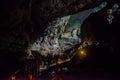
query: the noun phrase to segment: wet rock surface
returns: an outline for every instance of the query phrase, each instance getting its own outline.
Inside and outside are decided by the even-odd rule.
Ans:
[[[64,16],[73,15],[75,18],[74,14],[77,13],[84,11],[87,11],[94,8],[96,10],[98,10],[98,6],[104,1],[107,1],[108,5],[103,9],[102,9],[98,12],[89,16],[88,19],[85,20],[81,26],[81,34],[82,40],[87,40],[92,37],[93,40],[110,45],[111,46],[108,46],[110,53],[116,53],[118,61],[119,61],[119,54],[117,53],[119,50],[119,26],[118,28],[120,17],[120,10],[119,6],[120,6],[119,0],[110,0],[112,1],[106,0],[97,0],[99,1],[93,0],[44,0],[45,1],[38,0],[4,0],[0,1],[0,29],[0,66],[0,73],[3,75],[10,74],[18,68],[22,63],[19,64],[21,57],[25,56],[26,54],[26,50],[36,41],[41,37],[45,36],[44,31],[49,27],[49,23],[52,23],[52,21],[58,22],[56,20],[58,17],[59,19]],[[68,27],[65,33],[61,33],[64,35],[60,37],[62,38],[65,37],[66,32],[70,31],[73,29]],[[73,23],[75,23],[74,21],[73,19]]]

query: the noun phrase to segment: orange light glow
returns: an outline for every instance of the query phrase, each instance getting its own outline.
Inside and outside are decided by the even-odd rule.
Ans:
[[[63,60],[59,58],[57,62],[58,64],[62,64],[63,62]]]
[[[83,50],[81,50],[80,53],[81,56],[85,56],[86,54],[87,53]]]
[[[33,80],[32,74],[29,74],[28,76],[29,80]]]
[[[80,57],[83,58],[87,56],[87,53],[85,49],[79,49],[77,52]]]

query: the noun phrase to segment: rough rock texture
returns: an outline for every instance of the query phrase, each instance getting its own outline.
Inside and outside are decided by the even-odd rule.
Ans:
[[[45,30],[48,23],[57,17],[65,16],[66,15],[75,13],[92,7],[96,5],[102,1],[90,0],[54,0],[18,0],[10,0],[12,1],[6,0],[2,0],[0,3],[1,7],[0,12],[0,28],[1,26],[0,33],[0,49],[5,48],[16,49],[14,48],[21,50],[19,49],[23,50],[26,49],[29,45],[29,44],[35,40],[40,36],[41,36],[43,31]]]
[[[24,50],[26,50],[29,46],[32,43],[41,36],[43,36],[42,34],[48,25],[48,23],[54,20],[55,18],[65,16],[67,15],[76,13],[84,10],[89,9],[97,5],[103,1],[108,1],[111,3],[109,8],[111,7],[112,2],[117,2],[120,0],[1,0],[0,3],[0,72],[1,76],[5,74],[8,74],[14,72],[14,71],[18,65],[22,65],[18,63],[20,57],[25,55]],[[107,28],[106,26],[103,34],[102,28],[103,30],[104,26],[102,26],[103,21],[102,23],[101,21],[101,26],[97,27],[97,24],[102,20],[98,20],[99,18],[104,19],[104,14],[102,17],[101,13],[105,11],[101,11],[100,16],[96,18],[97,15],[94,16],[94,18],[90,19],[85,23],[87,26],[88,27],[90,27],[89,25],[90,24],[92,25],[91,26],[95,23],[97,23],[93,26],[96,28],[88,28],[85,27],[87,31],[87,29],[98,29],[93,32],[98,40],[98,41],[103,39],[107,40],[111,39],[110,41],[112,45],[116,47],[117,43],[119,40],[117,37],[119,32],[118,29],[119,31],[118,27],[113,27],[118,25],[116,25],[116,23],[119,24],[119,21],[115,20],[115,21],[112,25],[113,32],[112,37],[105,37],[110,34],[108,32],[105,36],[104,34],[107,30]],[[89,33],[93,30],[88,30],[87,36],[89,36]],[[89,20],[91,21],[91,23],[88,22],[90,21]],[[102,36],[100,35],[102,32]],[[113,43],[111,42],[115,42],[115,44]],[[96,20],[96,22],[93,21]],[[99,30],[100,28],[100,32]],[[18,54],[19,52],[19,56]]]
[[[0,61],[1,59],[0,64],[0,72],[1,76],[5,74],[9,75],[9,73],[15,70],[17,66],[22,64],[19,64],[20,60],[20,58],[24,56],[26,54],[24,53],[27,48],[29,48],[30,44],[32,43],[41,36],[42,36],[43,31],[45,30],[48,24],[48,22],[50,22],[56,18],[56,17],[60,17],[65,16],[69,14],[73,14],[84,10],[92,7],[96,5],[102,1],[90,0],[1,0],[0,3]],[[20,55],[20,56],[18,55],[19,53]],[[8,67],[9,65],[9,69]],[[14,57],[11,57],[12,56]]]
[[[70,49],[71,48],[75,47],[76,45],[81,44],[82,41],[81,36],[81,26],[84,21],[85,20],[91,15],[96,13],[99,12],[99,11],[107,6],[107,2],[102,2],[101,4],[93,8],[91,8],[87,10],[82,11],[75,14],[66,16],[61,18],[58,18],[54,20],[50,23],[49,23],[48,27],[43,34],[44,34],[44,37],[40,37],[32,46],[32,50],[36,50],[40,52],[41,54],[42,50],[44,53],[44,50],[51,54],[54,53],[58,55],[61,53],[62,53]]]

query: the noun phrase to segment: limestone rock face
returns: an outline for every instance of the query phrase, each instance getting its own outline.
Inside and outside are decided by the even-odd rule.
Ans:
[[[0,33],[0,45],[2,50],[2,48],[19,49],[24,50],[25,48],[29,46],[30,43],[34,42],[34,40],[35,40],[41,36],[42,36],[43,31],[45,30],[48,24],[48,22],[50,22],[55,19],[55,18],[60,17],[71,14],[87,9],[94,6],[95,5],[91,6],[92,4],[96,4],[102,1],[90,0],[54,0],[42,0],[44,1],[38,0],[10,0],[12,1],[6,0],[1,0],[0,3],[0,28],[1,26]]]
[[[51,22],[49,22],[49,24],[47,28],[43,33],[44,35],[42,36],[35,42],[34,43],[31,48],[33,49],[31,50],[39,51],[42,55],[43,53],[43,52],[47,51],[49,55],[50,54],[65,54],[63,53],[70,49],[74,47],[79,44],[81,44],[82,41],[81,36],[81,26],[83,23],[89,16],[98,12],[107,6],[107,2],[102,2],[101,4],[93,8],[91,8],[87,10],[82,11],[75,14],[69,15],[64,17],[58,18],[57,18]]]
[[[32,43],[42,36],[44,36],[43,32],[45,31],[49,24],[49,22],[51,22],[57,18],[58,17],[60,17],[76,13],[90,8],[98,4],[99,3],[101,3],[101,1],[91,0],[0,0],[0,77],[7,74],[8,75],[13,73],[18,67],[22,66],[20,59],[27,55],[27,51],[28,53]],[[25,63],[23,62],[22,62],[23,64]],[[8,67],[9,65],[9,69]]]
[[[10,72],[15,71],[15,66],[18,65],[22,65],[17,62],[20,62],[21,56],[22,58],[27,55],[25,54],[27,53],[31,53],[29,49],[33,43],[38,41],[43,41],[44,39],[45,44],[38,44],[37,46],[44,45],[45,47],[47,43],[46,39],[50,36],[56,35],[56,36],[52,42],[58,44],[53,47],[58,47],[59,42],[64,43],[69,42],[66,44],[60,44],[63,46],[70,45],[69,47],[73,46],[75,39],[77,40],[78,36],[81,37],[78,33],[76,37],[77,32],[85,34],[82,38],[84,40],[88,39],[91,35],[99,42],[100,41],[104,41],[110,43],[111,47],[114,51],[117,47],[116,54],[118,49],[119,52],[118,45],[119,41],[120,38],[118,38],[119,34],[119,27],[116,25],[119,25],[120,17],[120,10],[119,6],[120,6],[119,0],[0,0],[0,74],[4,75],[4,73],[8,74],[8,72]],[[50,29],[52,27],[60,27],[58,26],[63,26],[61,30],[63,32],[59,34],[56,34],[57,30],[55,31],[54,32],[54,28]],[[107,4],[99,5],[104,1],[108,2],[107,8],[106,6],[105,9],[100,9],[106,5]],[[82,24],[82,30],[81,28],[79,32],[79,29]],[[53,29],[53,34],[48,34],[52,32]],[[114,2],[115,4],[118,3],[114,7]],[[80,37],[80,41],[77,43],[81,42],[81,38]],[[88,20],[86,18],[89,16]],[[112,14],[111,10],[113,10]],[[58,31],[59,33],[59,28]],[[73,42],[72,40],[73,37]],[[36,47],[36,43],[35,44]]]

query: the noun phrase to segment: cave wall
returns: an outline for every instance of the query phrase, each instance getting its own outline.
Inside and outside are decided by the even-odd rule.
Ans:
[[[111,0],[111,1],[107,0],[63,0],[19,0],[1,0],[0,3],[0,47],[0,66],[0,74],[4,75],[15,70],[14,66],[15,67],[17,67],[16,69],[18,68],[17,66],[22,64],[18,64],[20,57],[23,57],[25,53],[24,52],[28,47],[28,46],[41,36],[42,36],[43,31],[45,30],[49,22],[53,21],[55,18],[64,16],[72,14],[88,9],[92,8],[97,5],[101,3],[103,1],[109,1],[112,5],[112,1],[114,2],[115,1],[116,2],[120,0]],[[102,41],[100,40],[105,39],[105,41],[109,41],[112,46],[117,47],[118,45],[119,40],[118,37],[119,29],[117,25],[118,23],[119,25],[119,16],[116,15],[117,18],[110,28],[108,27],[108,23],[106,23],[106,20],[104,23],[104,16],[101,12],[106,12],[106,10],[104,11],[104,10],[99,13],[94,15],[88,19],[82,24],[87,27],[83,27],[83,28],[87,28],[85,32],[83,29],[83,34],[84,34],[89,37],[91,33],[92,34],[96,34],[94,36],[97,41]],[[14,64],[10,67],[7,67],[11,65],[12,64]],[[3,72],[6,71],[6,67],[8,72]],[[12,67],[12,71],[10,71],[11,69]],[[112,34],[111,32],[112,29]],[[100,23],[101,21],[101,25]],[[104,27],[104,31],[103,29]],[[9,60],[8,58],[9,56]]]

